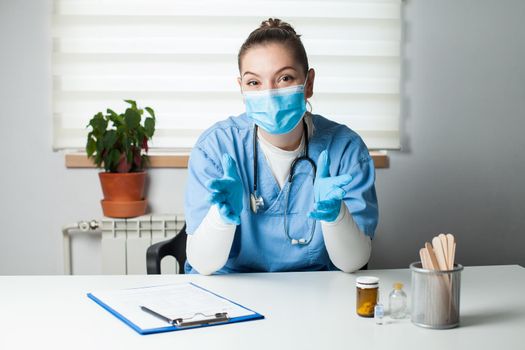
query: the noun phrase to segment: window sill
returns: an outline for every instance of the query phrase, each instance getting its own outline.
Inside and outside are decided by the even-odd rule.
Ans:
[[[189,156],[188,154],[150,154],[150,168],[187,168]],[[66,168],[94,168],[96,167],[91,160],[87,157],[85,153],[67,153],[65,156],[65,162]],[[374,161],[375,167],[377,169],[384,169],[389,168],[389,158],[386,152],[382,151],[371,151],[370,153]]]

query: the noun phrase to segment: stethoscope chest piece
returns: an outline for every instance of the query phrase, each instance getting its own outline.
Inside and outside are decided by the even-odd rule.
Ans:
[[[304,238],[299,238],[301,239],[290,239],[291,244],[294,245],[307,245],[309,242],[310,241]]]
[[[250,204],[252,212],[256,214],[262,209],[264,208],[264,201],[262,197],[255,192],[254,192],[250,194]]]

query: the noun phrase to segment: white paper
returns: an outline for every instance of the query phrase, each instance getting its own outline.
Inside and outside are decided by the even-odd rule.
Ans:
[[[182,318],[186,321],[195,321],[209,318],[220,312],[226,312],[229,318],[251,315],[255,313],[223,298],[189,283],[174,284],[131,289],[112,291],[103,291],[90,293],[95,297],[143,330],[170,326],[170,324],[142,310],[139,306],[144,306],[158,313],[171,319]]]

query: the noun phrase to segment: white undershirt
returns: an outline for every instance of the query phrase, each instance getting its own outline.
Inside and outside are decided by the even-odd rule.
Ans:
[[[297,149],[290,151],[283,150],[273,145],[262,136],[258,136],[258,142],[268,164],[274,177],[278,183],[280,189],[282,189],[289,175],[292,162],[298,157],[302,155],[304,148],[304,137],[302,137],[300,144]]]
[[[202,274],[209,275],[219,270],[226,264],[234,237],[236,225],[225,223],[220,216],[217,206],[213,205],[199,226],[193,234],[188,235],[187,246],[187,258],[192,267]],[[330,223],[321,221],[324,242],[330,258],[332,262],[336,267],[345,272],[352,272],[357,270],[368,262],[371,251],[371,240],[359,230],[346,206],[342,203],[339,214],[336,220]],[[289,174],[291,164],[295,158],[302,154],[304,147],[304,136],[297,150],[291,151],[285,151],[274,146],[262,137],[258,137],[259,144],[274,176],[280,187],[282,189]]]

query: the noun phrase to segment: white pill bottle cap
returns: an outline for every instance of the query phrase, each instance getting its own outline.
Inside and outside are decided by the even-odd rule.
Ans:
[[[372,276],[361,276],[356,279],[356,285],[358,288],[365,289],[369,289],[378,288],[379,286],[379,278]]]

